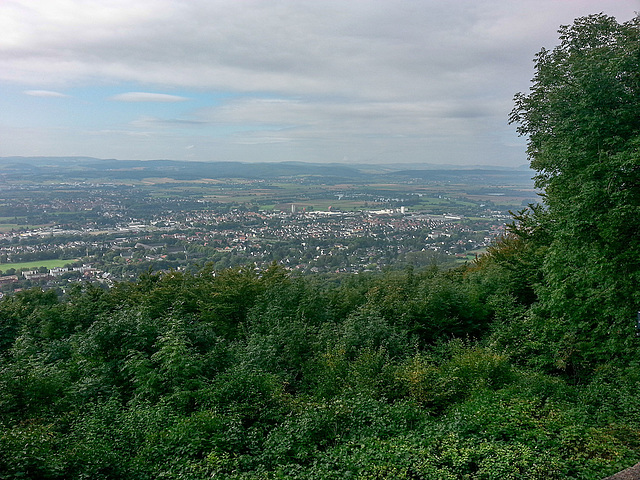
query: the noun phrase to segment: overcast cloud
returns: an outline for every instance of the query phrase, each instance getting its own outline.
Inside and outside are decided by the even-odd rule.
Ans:
[[[349,162],[520,165],[525,164],[524,142],[507,123],[514,93],[528,89],[534,54],[544,46],[550,48],[557,43],[557,28],[579,16],[603,12],[626,22],[640,9],[640,0],[421,0],[315,1],[240,0],[74,0],[20,1],[4,0],[0,5],[0,155],[84,155],[133,159],[171,158],[196,160]]]
[[[188,100],[188,98],[174,95],[144,92],[125,92],[127,93],[118,94],[110,97],[111,100],[129,102],[179,102]]]

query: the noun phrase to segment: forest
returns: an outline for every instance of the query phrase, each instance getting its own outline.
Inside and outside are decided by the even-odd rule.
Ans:
[[[406,267],[379,273],[298,276],[276,263],[264,269],[249,265],[216,271],[211,265],[196,272],[148,273],[108,289],[79,284],[60,297],[54,291],[26,290],[0,300],[0,478],[81,479],[601,479],[640,461],[640,334],[636,324],[640,295],[640,17],[624,23],[599,13],[561,27],[558,47],[538,52],[530,92],[517,94],[510,119],[528,140],[528,153],[537,186],[544,192],[539,203],[515,213],[508,232],[475,261],[451,269]]]

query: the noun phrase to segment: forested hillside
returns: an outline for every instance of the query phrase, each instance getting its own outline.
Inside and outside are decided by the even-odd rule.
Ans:
[[[536,55],[536,74],[529,94],[518,94],[511,118],[529,141],[529,156],[544,194],[540,203],[516,214],[509,233],[474,263],[451,270],[405,268],[378,275],[295,276],[277,264],[263,270],[248,266],[220,271],[148,273],[135,283],[122,283],[107,291],[87,284],[58,297],[54,291],[27,290],[0,301],[0,478],[183,479],[599,479],[640,461],[640,340],[635,327],[640,305],[640,17],[621,25],[610,17],[595,14],[560,29],[560,46]]]

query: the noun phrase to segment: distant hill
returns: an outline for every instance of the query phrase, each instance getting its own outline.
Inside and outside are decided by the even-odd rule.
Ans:
[[[506,169],[481,167],[483,168],[476,168],[454,169],[449,168],[437,169],[420,169],[402,170],[388,173],[388,175],[397,178],[410,178],[437,181],[453,181],[459,183],[473,184],[478,183],[485,183],[491,179],[500,180],[500,183],[509,180],[518,184],[527,184],[532,182],[532,172],[528,169]]]
[[[273,178],[277,177],[314,175],[349,178],[359,178],[362,174],[358,169],[343,165],[331,164],[325,165],[289,162],[277,163],[206,162],[163,160],[151,160],[147,161],[135,160],[100,159],[88,157],[0,157],[0,173],[7,175],[35,175],[59,178],[63,177],[93,179],[91,178],[136,179],[151,177],[168,177],[178,180],[194,180],[202,178]]]
[[[177,161],[173,160],[131,160],[101,159],[90,157],[14,157],[0,157],[0,175],[8,180],[27,179],[32,178],[66,180],[102,180],[106,179],[119,180],[138,180],[151,177],[167,177],[180,181],[198,180],[204,178],[228,178],[271,179],[281,177],[318,177],[338,181],[383,181],[391,178],[403,180],[411,178],[438,181],[455,181],[469,183],[483,182],[492,178],[501,179],[512,178],[520,183],[530,181],[532,175],[528,168],[472,167],[463,168],[422,165],[410,169],[408,164],[388,165],[347,165],[335,163],[323,164],[296,162],[262,163]]]

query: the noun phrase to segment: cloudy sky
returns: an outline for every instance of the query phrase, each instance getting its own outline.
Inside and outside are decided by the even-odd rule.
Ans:
[[[507,122],[514,93],[527,90],[533,73],[532,59],[539,48],[556,46],[558,27],[584,15],[603,12],[624,22],[640,11],[640,0],[48,0],[0,0],[0,156],[88,156],[124,159],[167,159],[209,161],[296,161],[366,163],[405,163],[516,166],[526,164],[525,143]]]

